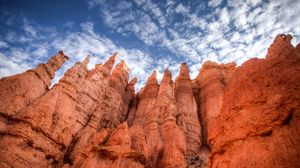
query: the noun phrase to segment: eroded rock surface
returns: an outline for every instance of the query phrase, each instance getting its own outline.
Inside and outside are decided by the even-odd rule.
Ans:
[[[7,77],[0,78],[0,86],[1,90],[0,95],[0,108],[1,116],[6,116],[8,117],[18,112],[23,108],[30,104],[35,100],[48,91],[50,86],[51,82],[55,75],[55,71],[59,69],[65,61],[69,59],[61,50],[60,52],[50,58],[48,62],[44,64],[40,64],[35,68],[27,71],[23,73]]]
[[[189,69],[185,63],[183,63],[180,68],[179,74],[175,81],[175,89],[174,87],[175,93],[177,110],[176,115],[176,121],[179,128],[183,131],[185,135],[186,147],[186,155],[188,159],[192,159],[198,155],[199,151],[202,143],[201,128],[197,111],[197,104],[194,96],[193,95],[192,81],[191,81],[189,73]]]
[[[20,74],[0,79],[0,167],[43,167],[68,168],[72,167],[105,168],[111,167],[118,168],[137,168],[150,167],[174,168],[219,167],[225,168],[246,167],[285,167],[292,168],[300,167],[300,43],[295,47],[290,44],[292,36],[282,34],[277,36],[268,51],[266,59],[260,59],[254,58],[237,67],[235,63],[219,64],[209,61],[204,63],[196,79],[190,79],[188,66],[184,63],[180,67],[179,73],[174,82],[170,71],[166,68],[162,81],[158,83],[155,70],[149,77],[144,87],[136,94],[134,86],[138,79],[134,77],[129,81],[130,70],[124,61],[119,62],[113,69],[117,54],[113,54],[105,63],[96,65],[91,71],[86,68],[89,61],[89,57],[78,63],[65,72],[64,77],[49,90],[50,83],[54,76],[54,72],[59,69],[68,58],[61,52],[52,57],[47,63],[39,65],[35,68]]]
[[[291,35],[278,35],[271,46],[266,59],[251,59],[238,68],[236,70],[228,84],[228,90],[225,92],[223,105],[218,120],[210,130],[209,143],[211,144],[212,154],[210,157],[210,167],[239,167],[242,165],[245,167],[300,167],[300,137],[299,133],[300,129],[300,72],[300,54],[290,43],[291,39]]]
[[[198,104],[198,113],[200,122],[202,127],[203,127],[202,132],[203,137],[202,139],[203,145],[207,145],[207,138],[209,133],[208,131],[211,126],[211,123],[219,116],[223,103],[224,95],[228,82],[232,75],[235,70],[236,65],[235,63],[221,64],[219,65],[214,62],[208,61],[203,64],[199,74],[193,82],[194,84],[194,91],[197,96],[196,97]]]

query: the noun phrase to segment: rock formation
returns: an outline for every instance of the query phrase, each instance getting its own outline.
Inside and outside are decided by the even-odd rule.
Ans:
[[[229,82],[224,96],[223,105],[219,117],[208,132],[211,132],[208,138],[212,151],[210,158],[210,167],[239,167],[244,164],[247,167],[300,167],[300,137],[299,133],[300,129],[300,101],[300,53],[290,43],[291,39],[291,35],[278,35],[268,50],[268,54],[266,59],[259,59],[255,58],[251,59],[236,69]]]
[[[53,167],[57,168],[78,167],[104,168],[108,167],[125,168],[131,167],[138,168],[147,167],[151,168],[162,167],[168,168],[195,167],[292,167],[300,167],[300,43],[295,47],[291,45],[292,35],[277,35],[265,59],[254,58],[237,67],[235,63],[219,64],[209,61],[203,64],[198,76],[194,79],[190,79],[188,66],[184,62],[181,66],[179,73],[174,82],[170,71],[166,68],[162,81],[158,83],[155,70],[149,77],[144,88],[136,94],[134,86],[138,79],[134,77],[129,81],[129,69],[123,60],[113,68],[117,54],[113,54],[105,63],[96,65],[91,71],[86,68],[89,61],[89,57],[71,67],[58,82],[50,89],[50,81],[54,78],[54,74],[68,58],[61,51],[50,59],[47,63],[39,65],[35,68],[20,74],[0,79],[0,167]]]
[[[199,118],[197,112],[197,104],[193,94],[192,82],[190,78],[189,71],[186,64],[184,63],[183,63],[180,68],[179,74],[175,81],[175,89],[174,87],[175,93],[177,110],[176,115],[176,120],[177,124],[180,128],[185,134],[186,144],[186,155],[188,158],[192,158],[196,156],[200,149],[201,145],[202,136],[201,135],[201,126],[199,120]]]
[[[4,128],[5,119],[15,114],[25,107],[34,102],[38,98],[49,90],[49,85],[50,87],[51,81],[55,75],[55,71],[59,69],[65,61],[70,59],[61,51],[51,58],[48,62],[44,64],[40,64],[35,68],[27,71],[23,73],[8,77],[0,78],[0,86],[1,90],[0,95],[0,117],[2,121],[1,124],[0,129]]]
[[[198,100],[198,112],[200,122],[203,128],[202,130],[203,140],[202,138],[203,145],[207,145],[207,138],[209,133],[208,131],[211,126],[211,123],[219,116],[223,103],[224,95],[228,82],[232,75],[235,70],[236,64],[234,63],[223,64],[217,65],[219,64],[209,61],[208,61],[203,64],[199,74],[193,82],[194,84],[194,91]]]

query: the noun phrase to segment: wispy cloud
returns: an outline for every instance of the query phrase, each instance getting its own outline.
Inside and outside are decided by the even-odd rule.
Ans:
[[[53,54],[62,49],[66,54],[70,56],[70,59],[57,74],[53,82],[57,82],[64,72],[74,64],[74,62],[81,60],[87,55],[91,55],[91,61],[88,68],[93,68],[95,64],[104,62],[112,54],[117,51],[121,53],[120,57],[118,57],[118,61],[125,60],[131,70],[131,77],[138,76],[139,80],[137,84],[137,88],[140,89],[149,75],[151,70],[152,58],[147,54],[138,49],[130,49],[118,46],[112,41],[106,37],[101,36],[94,31],[94,24],[90,22],[85,22],[80,25],[81,30],[74,32],[64,32],[52,31],[51,34],[46,34],[40,29],[34,29],[34,27],[39,26],[28,22],[18,25],[24,28],[24,32],[14,34],[6,39],[8,41],[12,41],[17,40],[17,37],[24,36],[30,43],[17,46],[10,46],[4,41],[0,41],[0,76],[4,76],[11,75],[22,72],[37,65],[39,63],[45,62],[49,58],[50,54]],[[24,19],[23,16],[19,19]],[[3,32],[2,36],[6,34]],[[44,41],[40,39],[46,39]],[[5,48],[10,48],[6,50]]]
[[[208,2],[208,6],[212,7],[216,7],[220,5],[223,0],[211,0]]]
[[[112,8],[110,3],[102,3],[105,7],[107,13],[114,13],[109,9],[118,10],[118,17],[110,20],[114,23],[111,28],[119,30],[123,33],[132,33],[147,45],[157,45],[168,48],[172,52],[177,55],[184,56],[194,63],[198,61],[209,59],[212,54],[206,51],[214,52],[217,57],[218,62],[241,60],[245,60],[249,57],[257,56],[261,57],[266,54],[257,49],[252,48],[257,43],[263,44],[262,50],[266,50],[270,42],[277,33],[291,33],[295,36],[295,42],[299,37],[297,34],[297,28],[300,21],[294,14],[298,13],[299,2],[290,0],[286,1],[276,1],[272,2],[256,0],[248,0],[242,1],[230,0],[226,1],[218,0],[212,0],[207,3],[207,7],[212,7],[210,12],[200,11],[194,10],[192,6],[170,1],[165,5],[156,5],[150,0],[135,2],[140,6],[137,8],[126,8],[126,12],[121,8]],[[161,14],[165,14],[174,20],[166,19],[165,27],[159,27],[159,22]],[[158,10],[160,15],[152,15],[154,10]],[[237,49],[241,49],[241,51],[234,50],[230,53],[228,48]],[[182,19],[178,19],[177,15],[181,15]],[[239,56],[233,56],[236,52]],[[209,44],[204,47],[203,43]],[[201,59],[194,59],[201,56]],[[246,54],[242,56],[241,52]],[[172,6],[173,10],[168,7]],[[130,20],[129,24],[125,23]],[[288,15],[286,11],[290,11]],[[107,18],[103,14],[102,17]],[[119,28],[125,26],[125,28]],[[290,24],[285,23],[290,22]]]

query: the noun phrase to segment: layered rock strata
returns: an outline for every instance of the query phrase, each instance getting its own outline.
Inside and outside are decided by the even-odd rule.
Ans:
[[[158,82],[155,70],[149,77],[144,88],[136,94],[134,86],[138,79],[134,77],[129,81],[130,70],[124,61],[119,62],[113,69],[117,54],[112,55],[105,63],[96,65],[91,71],[86,68],[89,61],[89,57],[71,67],[53,88],[49,88],[51,80],[56,72],[68,58],[61,51],[50,59],[47,63],[39,65],[35,68],[20,74],[0,79],[0,167],[91,167],[104,168],[108,167],[125,168],[131,167],[138,168],[147,167],[151,168],[162,167],[171,168],[192,167],[300,167],[300,59],[300,43],[295,47],[291,45],[292,35],[278,35],[268,50],[266,59],[254,58],[237,67],[235,63],[219,64],[209,61],[203,64],[198,76],[194,79],[190,78],[188,66],[183,62],[174,83],[170,70],[166,69],[162,81]]]

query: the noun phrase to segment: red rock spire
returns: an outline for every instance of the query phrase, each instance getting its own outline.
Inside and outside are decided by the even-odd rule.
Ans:
[[[110,73],[112,69],[116,59],[119,54],[120,53],[115,53],[102,65],[102,69],[105,76],[108,76]]]
[[[158,93],[159,87],[157,79],[157,74],[155,69],[150,76],[148,78],[144,88],[142,88],[141,93],[140,91],[139,96],[141,99],[146,96],[147,97],[156,97]]]
[[[156,99],[156,97],[158,93],[159,87],[158,82],[156,78],[156,71],[154,70],[150,76],[149,76],[145,86],[140,92],[138,95],[138,101],[140,102],[137,106],[137,108],[133,118],[132,124],[135,125],[142,125],[144,124],[145,114],[149,112],[147,111],[150,111]]]
[[[281,52],[288,52],[292,51],[294,47],[292,46],[291,42],[292,36],[290,34],[284,35],[286,34],[278,34],[271,45],[268,49],[268,53],[266,57],[268,59],[275,59],[280,57],[281,56],[285,56],[290,54]]]
[[[7,132],[12,133],[16,136],[16,138],[9,136],[9,134],[4,135],[5,137],[0,139],[0,144],[6,143],[8,141],[16,141],[16,146],[0,160],[7,158],[21,158],[19,162],[16,160],[14,164],[18,167],[22,165],[29,168],[31,164],[38,165],[42,165],[48,168],[52,163],[48,161],[45,156],[49,156],[53,159],[57,161],[62,159],[67,146],[71,143],[72,138],[75,134],[74,126],[76,122],[76,118],[75,113],[76,113],[77,93],[85,78],[86,71],[86,66],[80,62],[78,62],[66,72],[63,78],[52,89],[41,96],[33,103],[20,110],[14,117],[16,120],[21,121],[8,128]],[[27,149],[28,155],[23,155],[23,148],[25,145]],[[6,149],[1,147],[1,153],[5,153]],[[36,154],[40,151],[46,151],[42,154]],[[26,137],[21,136],[26,131]],[[26,164],[21,160],[27,160]],[[30,144],[26,143],[30,141]],[[6,159],[8,162],[10,159]]]
[[[51,81],[54,77],[55,71],[59,69],[62,65],[68,58],[68,57],[64,55],[62,51],[50,58],[48,62],[44,64],[40,64],[35,68],[27,71],[23,73],[7,77],[1,78],[0,81],[0,111],[5,114],[11,115],[14,114],[26,106],[32,103],[35,99],[39,97],[49,90],[49,88]]]
[[[187,143],[188,141],[186,148],[187,152],[186,154],[188,159],[195,158],[200,149],[202,143],[201,142],[202,138],[201,131],[201,126],[199,120],[199,118],[197,112],[197,108],[198,108],[194,97],[193,94],[192,82],[190,78],[189,71],[188,67],[187,67],[186,63],[182,63],[184,64],[181,64],[179,74],[175,82],[175,90],[177,110],[176,116],[177,120],[177,123],[180,128],[185,134],[185,139]]]
[[[186,143],[183,131],[182,132],[176,123],[175,113],[176,115],[177,110],[174,93],[173,88],[173,84],[171,72],[167,69],[166,69],[163,76],[160,87],[155,107],[157,107],[162,110],[159,111],[160,115],[160,126],[161,138],[163,142],[163,150],[162,158],[159,165],[163,167],[186,167],[185,159],[186,147]]]

